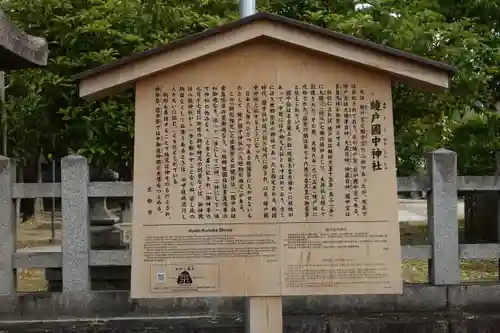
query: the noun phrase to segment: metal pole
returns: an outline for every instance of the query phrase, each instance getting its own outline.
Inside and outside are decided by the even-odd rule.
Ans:
[[[254,0],[240,0],[239,6],[240,12],[240,18],[243,18],[255,14],[256,10],[256,1]]]
[[[7,157],[7,115],[5,105],[5,72],[1,71],[0,72],[0,108],[1,118],[3,125],[2,133],[3,135],[2,139],[3,143],[3,155]]]

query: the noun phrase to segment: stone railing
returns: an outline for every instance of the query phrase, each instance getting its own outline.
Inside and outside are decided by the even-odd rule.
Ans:
[[[0,295],[9,296],[9,303],[17,295],[14,270],[25,268],[62,268],[62,292],[44,296],[44,303],[52,309],[51,316],[59,316],[60,312],[73,313],[70,307],[75,307],[90,316],[108,315],[153,314],[159,311],[163,314],[176,312],[184,305],[187,313],[203,313],[207,318],[225,309],[232,313],[240,311],[238,300],[177,301],[166,300],[156,303],[129,300],[127,291],[110,293],[92,291],[90,268],[96,266],[130,266],[130,253],[128,249],[112,250],[92,250],[90,246],[89,197],[132,197],[132,182],[89,182],[89,169],[86,158],[79,156],[69,156],[62,159],[61,168],[61,183],[15,183],[13,169],[9,158],[0,157]],[[423,260],[429,262],[429,285],[407,285],[403,295],[365,296],[338,296],[327,298],[293,298],[284,301],[284,313],[322,313],[319,308],[323,308],[327,311],[369,310],[382,304],[382,311],[412,310],[439,311],[456,306],[462,308],[470,304],[486,304],[499,303],[500,284],[493,283],[486,286],[477,284],[460,285],[460,259],[500,260],[500,244],[459,244],[459,224],[457,218],[457,192],[462,191],[500,191],[500,182],[496,176],[457,176],[457,158],[454,152],[441,149],[430,154],[428,176],[423,178],[398,178],[398,192],[428,191],[427,201],[429,226],[428,231],[429,245],[402,246],[402,260]],[[16,251],[15,200],[21,198],[43,198],[60,197],[62,210],[61,250],[33,251]],[[28,302],[25,294],[16,298],[14,309],[28,318],[39,318],[40,303],[32,305],[33,298]],[[0,316],[1,320],[4,299],[0,296]],[[70,301],[75,299],[84,300],[84,305]],[[296,310],[303,306],[305,310]]]

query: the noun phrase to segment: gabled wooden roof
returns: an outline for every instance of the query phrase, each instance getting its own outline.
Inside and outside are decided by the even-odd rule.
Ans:
[[[78,74],[74,78],[82,81],[80,87],[80,96],[89,99],[101,97],[129,86],[139,79],[162,71],[185,62],[255,39],[263,37],[305,48],[364,66],[387,72],[400,80],[418,85],[424,88],[448,88],[450,75],[457,70],[452,66],[368,41],[270,13],[261,12],[230,23],[180,39],[156,48],[138,53]]]

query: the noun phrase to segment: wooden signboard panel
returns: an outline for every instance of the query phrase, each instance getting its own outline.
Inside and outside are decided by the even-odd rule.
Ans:
[[[259,40],[234,47],[138,81],[136,85],[136,117],[132,257],[132,298],[229,296],[267,296],[402,293],[399,227],[397,216],[397,195],[390,78],[386,75],[319,54],[267,40]]]

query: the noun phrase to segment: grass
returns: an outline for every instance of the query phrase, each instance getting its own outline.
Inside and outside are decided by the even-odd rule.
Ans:
[[[461,260],[460,266],[461,282],[493,282],[498,281],[499,273],[499,262],[495,260]],[[401,245],[425,245],[430,244],[427,234],[428,230],[426,224],[414,223],[400,223]],[[428,262],[419,260],[405,260],[402,265],[402,270],[403,280],[407,283],[428,283]],[[459,239],[463,240],[464,224],[464,220],[459,220]]]
[[[17,245],[18,249],[60,244],[60,223],[56,223],[56,235],[55,240],[51,243],[51,231],[49,223],[43,223],[28,222],[21,224],[18,233],[18,240]],[[463,282],[493,282],[498,280],[498,271],[499,265],[497,260],[462,260],[461,265],[461,277]],[[43,269],[23,269],[18,272],[18,291],[25,292],[45,291],[47,287]],[[401,241],[402,245],[422,245],[429,244],[429,240],[427,236],[427,226],[424,224],[408,223],[400,223]],[[403,280],[407,283],[428,283],[428,265],[427,261],[411,260],[403,261],[402,268]],[[463,235],[463,221],[460,221],[460,228],[461,235]]]

